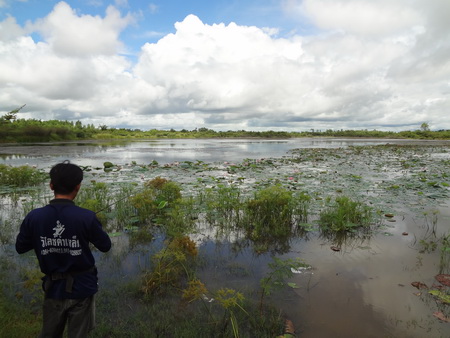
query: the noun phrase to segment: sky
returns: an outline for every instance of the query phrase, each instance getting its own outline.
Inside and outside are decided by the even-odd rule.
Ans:
[[[433,130],[450,129],[450,0],[174,0],[83,0],[71,1],[35,0],[0,0],[0,116],[26,104],[16,117],[45,120],[58,119],[119,128],[138,129],[185,129],[206,128],[215,130],[290,131],[357,129],[392,131],[417,130],[424,122]]]

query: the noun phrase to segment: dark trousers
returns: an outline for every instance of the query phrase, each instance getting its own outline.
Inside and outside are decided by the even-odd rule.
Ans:
[[[94,296],[90,297],[81,299],[55,299],[47,298],[44,300],[43,311],[43,327],[39,338],[56,338],[63,337],[64,330],[67,322],[68,326],[68,338],[85,338],[95,325],[95,303]]]

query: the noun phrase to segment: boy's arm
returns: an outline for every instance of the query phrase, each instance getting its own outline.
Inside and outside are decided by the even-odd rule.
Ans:
[[[17,236],[15,245],[16,251],[20,254],[22,254],[29,251],[33,249],[32,236],[28,229],[28,227],[27,218],[22,222],[19,233]]]
[[[108,252],[111,248],[111,240],[108,234],[102,229],[102,225],[101,224],[95,216],[95,219],[92,227],[91,230],[91,237],[90,242],[99,250],[103,252]]]

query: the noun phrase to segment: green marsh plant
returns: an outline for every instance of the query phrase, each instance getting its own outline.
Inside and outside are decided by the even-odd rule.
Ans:
[[[153,267],[151,271],[145,272],[142,278],[142,285],[141,289],[146,299],[150,299],[151,296],[156,294],[160,295],[169,290],[182,290],[182,283],[193,279],[193,268],[198,252],[196,244],[187,236],[183,236],[171,240],[167,242],[166,247],[161,250],[152,257]]]
[[[166,236],[169,238],[174,238],[183,236],[188,234],[194,232],[195,228],[196,221],[199,213],[198,208],[195,204],[195,199],[191,197],[183,198],[178,199],[167,208],[165,212],[165,215],[162,226],[164,227]]]
[[[48,175],[36,168],[27,165],[23,166],[15,167],[7,165],[0,164],[0,186],[20,187],[24,187],[35,186],[42,183],[47,179]]]
[[[256,240],[266,236],[285,237],[291,234],[293,222],[293,193],[279,185],[274,185],[255,192],[254,197],[246,201],[243,218],[244,222],[244,226],[247,230],[251,239]]]
[[[241,198],[241,193],[239,187],[232,185],[218,184],[216,187],[207,189],[204,199],[205,201],[205,214],[207,222],[213,225],[222,225],[228,227],[232,227],[238,225],[240,222],[242,205]]]
[[[373,209],[358,201],[355,201],[346,196],[339,196],[334,199],[328,197],[325,202],[325,208],[320,211],[318,223],[323,231],[340,232],[355,232],[360,229],[369,229],[373,222]]]
[[[149,222],[155,224],[159,224],[163,223],[169,209],[182,198],[180,186],[175,182],[159,177],[157,177],[145,183],[143,190],[130,198],[130,202],[136,210],[140,222],[143,223]]]
[[[215,297],[218,303],[227,311],[232,327],[233,335],[235,338],[239,337],[239,328],[238,321],[236,317],[235,312],[237,310],[243,311],[247,315],[248,315],[247,311],[243,308],[244,296],[242,293],[237,291],[233,289],[225,288],[220,288],[216,293]],[[227,324],[227,319],[223,321]],[[225,328],[222,330],[225,331]]]
[[[450,234],[447,234],[442,237],[441,242],[440,262],[439,266],[440,268],[439,272],[442,273],[449,273],[450,271]]]
[[[308,228],[307,223],[309,219],[310,210],[311,196],[304,192],[299,192],[294,194],[292,203],[293,207],[293,214],[294,222],[297,226],[297,227],[305,229]]]

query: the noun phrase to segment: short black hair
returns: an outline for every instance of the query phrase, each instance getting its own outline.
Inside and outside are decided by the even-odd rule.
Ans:
[[[72,163],[68,160],[53,166],[50,171],[50,182],[53,186],[54,192],[60,194],[68,194],[74,191],[77,185],[81,183],[83,179],[83,173],[82,169],[78,166]]]

